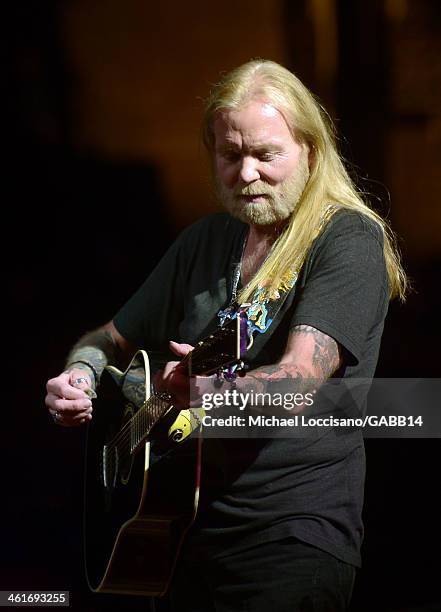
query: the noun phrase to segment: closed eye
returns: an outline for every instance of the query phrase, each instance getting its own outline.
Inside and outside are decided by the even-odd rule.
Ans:
[[[260,161],[267,162],[274,160],[275,156],[275,153],[273,152],[264,152],[258,154],[258,158]]]

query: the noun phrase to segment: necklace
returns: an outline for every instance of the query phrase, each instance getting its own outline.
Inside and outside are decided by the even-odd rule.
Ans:
[[[231,308],[237,299],[237,292],[241,274],[244,254],[247,243],[248,242],[249,230],[248,230],[245,235],[243,239],[240,258],[238,263],[234,264],[234,267],[232,277],[232,284],[231,295],[230,299],[229,308]]]

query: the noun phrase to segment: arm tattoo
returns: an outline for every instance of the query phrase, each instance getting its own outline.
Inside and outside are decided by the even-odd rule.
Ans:
[[[76,363],[82,361],[91,363],[97,373],[99,378],[106,365],[116,362],[119,355],[119,350],[115,341],[109,331],[103,329],[99,329],[86,334],[74,345],[69,354],[66,361],[66,371],[70,371],[74,367],[81,367],[94,374],[93,370],[82,363]]]
[[[289,366],[285,364],[276,364],[261,367],[251,371],[242,379],[238,379],[237,387],[245,392],[264,393],[273,392],[276,388],[288,390],[288,385],[291,390],[294,386],[296,392],[303,393],[307,392],[311,387],[310,382],[314,375],[296,366]]]
[[[237,386],[241,392],[268,393],[276,390],[287,391],[304,394],[317,389],[324,381],[335,373],[342,364],[341,354],[338,343],[332,338],[314,327],[306,325],[298,325],[293,328],[290,334],[292,340],[294,335],[309,335],[312,341],[308,343],[308,354],[299,356],[298,362],[285,362],[261,367],[251,371],[243,379],[238,379]]]
[[[314,327],[307,325],[298,325],[291,330],[291,334],[309,334],[313,336],[314,343],[314,347],[312,359],[312,364],[315,371],[315,378],[324,381],[337,371],[341,364],[341,356],[338,343],[332,338]]]

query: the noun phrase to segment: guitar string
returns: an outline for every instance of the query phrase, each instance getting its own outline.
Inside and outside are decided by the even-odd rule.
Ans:
[[[128,440],[130,445],[130,449],[129,453],[126,452],[128,444],[125,441],[123,444],[119,443],[116,447],[118,451],[116,454],[111,452],[110,454],[106,454],[105,459],[102,455],[99,462],[99,470],[101,473],[104,467],[105,472],[112,474],[112,477],[108,480],[112,481],[117,471],[117,464],[121,462],[123,464],[132,454],[132,452],[137,445],[132,446],[132,441]],[[151,427],[152,423],[150,425],[145,435],[148,435],[149,431]]]
[[[165,401],[156,396],[152,396],[146,401],[131,419],[127,422],[110,443],[106,446],[106,450],[111,453],[108,457],[111,462],[114,455],[113,450],[116,449],[121,455],[123,459],[128,446],[130,446],[130,456],[140,444],[143,438],[147,437],[153,426],[166,411],[167,406],[161,406],[162,410],[159,413],[152,415],[148,413],[149,404],[158,399],[161,403]],[[207,342],[205,341],[200,346],[196,346],[191,352],[193,358],[206,347]],[[228,331],[228,325],[218,330],[224,332],[220,335],[225,335]],[[181,363],[188,361],[190,353],[182,359]],[[101,456],[100,463],[100,468],[102,468],[104,462]],[[134,430],[137,435],[135,435],[135,443],[133,446],[133,435]],[[139,430],[142,424],[143,433]],[[170,401],[168,408],[172,405]],[[143,422],[147,419],[147,423]]]
[[[142,411],[144,411],[148,404],[153,398],[158,397],[153,395],[146,401],[136,413],[123,427],[118,433],[114,439],[112,439],[108,446],[109,449],[113,449],[113,446],[119,443],[119,441],[123,436],[125,437],[130,427],[132,421],[136,419],[137,415]],[[191,351],[192,361],[196,355],[196,359],[199,352],[203,352],[207,343],[207,340],[204,341],[204,346],[197,346]],[[230,331],[227,324],[224,327],[219,329],[218,332],[221,336],[226,335]],[[181,364],[185,364],[190,358],[190,352],[182,359]]]
[[[140,438],[138,435],[136,444],[132,445],[132,439],[129,440],[129,436],[125,436],[120,442],[123,442],[111,446],[116,448],[120,451],[118,455],[112,454],[106,456],[106,469],[114,469],[118,460],[122,459],[124,461],[128,443],[130,444],[130,451],[129,456],[131,455],[133,450],[135,450],[142,440],[144,438],[149,434],[152,427],[159,419],[159,418],[165,411],[167,407],[163,405],[164,400],[157,398],[152,398],[159,401],[161,403],[156,405],[156,410],[159,405],[159,412],[153,415],[145,412],[143,415],[143,420],[148,420],[151,422],[147,425],[145,422],[141,423],[143,432]],[[103,467],[104,463],[103,457],[101,455],[98,465],[100,471]],[[135,427],[139,433],[139,421],[142,419],[139,419]]]
[[[133,418],[128,421],[118,433],[110,442],[108,445],[106,445],[107,450],[111,452],[114,448],[119,446],[121,442],[124,442],[131,437],[131,433],[133,432],[132,419],[135,423],[135,417],[139,418],[138,415],[140,411],[144,411],[148,402],[147,400]],[[148,399],[153,405],[153,397]]]
[[[113,447],[116,446],[121,438],[126,437],[126,434],[130,431],[132,421],[136,421],[135,420],[140,412],[145,410],[148,406],[149,402],[151,402],[158,396],[153,395],[144,402],[140,408],[135,414],[121,429],[116,436],[112,439],[107,448],[113,450]],[[180,363],[185,363],[190,358],[186,355]],[[196,346],[194,350],[199,349]]]
[[[129,421],[119,433],[116,438],[111,441],[106,447],[107,452],[109,453],[108,458],[110,460],[114,457],[113,450],[116,449],[119,457],[124,460],[127,449],[130,448],[129,456],[139,445],[142,441],[150,432],[156,421],[160,418],[167,408],[167,403],[164,407],[164,401],[153,395],[143,406],[140,410],[145,409],[150,402],[152,410],[151,415],[144,411],[141,418],[137,418],[140,411]],[[143,424],[144,433],[139,437],[140,430],[139,426],[141,420],[145,420]],[[133,445],[133,431],[138,432],[138,435],[134,437],[136,441]],[[100,463],[100,467],[103,467],[104,461],[101,457]],[[136,422],[134,426],[131,425],[132,421]],[[158,399],[161,404],[156,403]]]
[[[137,448],[142,441],[150,432],[153,426],[172,404],[171,401],[164,406],[164,400],[154,395],[144,402],[140,409],[136,413],[121,429],[106,447],[107,452],[111,453],[109,458],[114,456],[112,451],[116,448],[123,458],[128,446],[130,446],[130,455]],[[202,348],[197,346],[192,350],[192,358],[200,352]],[[182,359],[181,363],[186,363],[189,359],[189,354]],[[133,431],[137,434],[135,437],[136,443],[132,445]],[[159,411],[158,405],[154,405],[158,400],[161,402]],[[153,408],[153,414],[148,413],[149,408]],[[140,425],[142,425],[143,432],[140,437]],[[100,464],[101,469],[104,462],[101,457]],[[148,405],[153,403],[153,407]]]

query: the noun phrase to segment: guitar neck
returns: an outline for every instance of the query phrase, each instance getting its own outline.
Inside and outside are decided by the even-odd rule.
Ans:
[[[155,425],[172,405],[170,399],[166,399],[158,395],[152,395],[141,407],[130,420],[130,451],[132,455],[136,451],[146,439]]]
[[[246,351],[247,334],[246,329],[246,320],[244,316],[239,316],[227,322],[220,328],[200,342],[180,362],[185,365],[189,376],[202,375],[209,375],[218,371],[220,367],[225,367],[234,363],[238,363]],[[130,447],[132,455],[146,439],[154,426],[164,415],[172,405],[171,399],[167,394],[159,395],[153,394],[141,407],[130,420]]]

